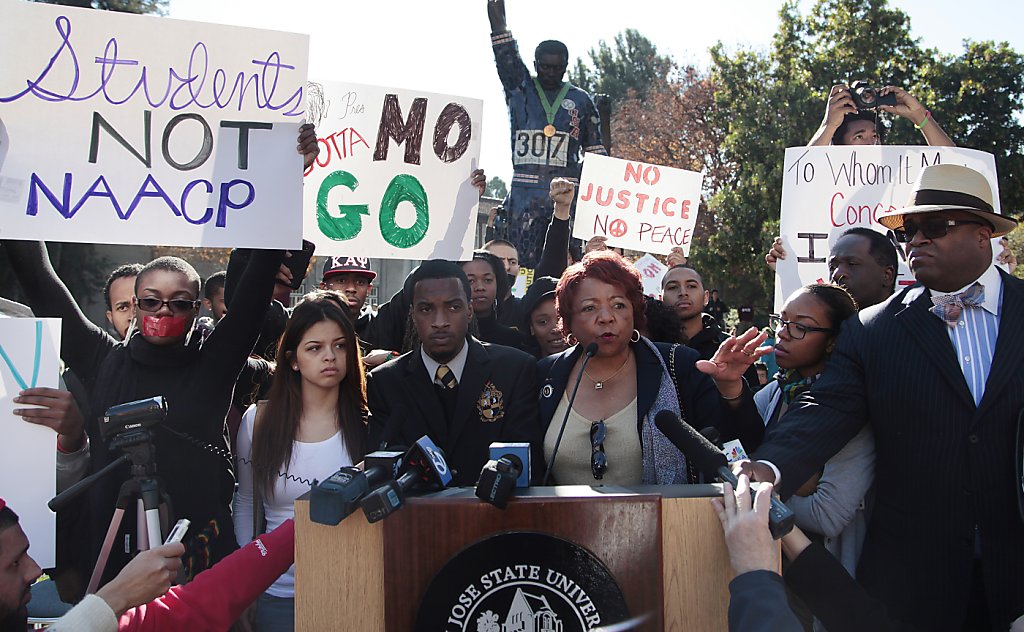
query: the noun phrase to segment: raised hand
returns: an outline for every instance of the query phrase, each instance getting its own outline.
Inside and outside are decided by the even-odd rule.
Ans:
[[[738,337],[731,337],[723,341],[711,360],[701,360],[696,363],[696,368],[711,377],[715,382],[722,396],[727,399],[734,399],[743,393],[742,377],[749,367],[760,358],[773,350],[771,346],[759,347],[768,337],[768,332],[761,332],[756,328],[752,327]]]
[[[318,155],[320,150],[318,144],[314,125],[310,123],[306,123],[299,127],[299,135],[297,139],[297,151],[303,155],[304,161],[303,169],[306,170],[311,166]]]
[[[776,269],[777,260],[784,260],[786,257],[786,252],[783,246],[781,236],[776,237],[770,249],[765,256],[765,262],[772,270]]]
[[[564,178],[554,178],[549,185],[549,195],[554,204],[554,216],[561,220],[569,220],[570,210],[576,187],[572,181]]]

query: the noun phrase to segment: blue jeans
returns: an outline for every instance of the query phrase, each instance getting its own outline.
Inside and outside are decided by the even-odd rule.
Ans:
[[[264,593],[258,598],[254,628],[255,632],[293,632],[295,628],[294,617],[294,598],[277,597]]]

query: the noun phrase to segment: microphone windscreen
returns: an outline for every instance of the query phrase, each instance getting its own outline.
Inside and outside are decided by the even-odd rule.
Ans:
[[[720,434],[718,430],[715,426],[710,426],[700,430],[701,435],[708,439],[709,441],[717,446],[720,442],[721,438]]]
[[[715,477],[719,468],[728,465],[725,455],[691,426],[680,420],[677,414],[668,410],[664,410],[655,415],[655,426],[685,455],[688,460],[707,476]]]
[[[597,352],[598,348],[598,344],[595,342],[591,342],[585,347],[584,354],[588,357],[593,357]]]

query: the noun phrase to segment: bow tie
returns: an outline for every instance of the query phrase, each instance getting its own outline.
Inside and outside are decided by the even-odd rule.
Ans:
[[[983,285],[977,282],[961,293],[937,297],[931,296],[933,304],[929,311],[945,321],[949,327],[954,327],[960,318],[964,306],[979,306],[983,304],[985,298]]]

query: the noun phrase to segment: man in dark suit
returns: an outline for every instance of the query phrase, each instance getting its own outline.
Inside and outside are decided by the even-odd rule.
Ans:
[[[991,188],[983,175],[966,167],[943,164],[924,168],[907,207],[878,219],[905,243],[917,284],[845,321],[828,368],[807,394],[792,405],[743,469],[759,480],[776,480],[776,487],[786,499],[867,423],[871,424],[876,442],[876,497],[857,576],[871,594],[885,602],[891,615],[924,630],[1005,630],[1024,610],[1024,524],[1016,508],[1020,482],[1014,483],[1014,432],[1024,401],[1024,283],[994,267],[990,238],[1008,233],[1017,223],[993,212]]]
[[[467,334],[473,314],[469,301],[471,285],[461,267],[452,262],[435,260],[425,262],[411,274],[405,286],[411,295],[411,315],[419,341],[411,351],[373,370],[369,375],[367,387],[370,412],[369,430],[370,444],[374,449],[390,445],[409,445],[425,434],[444,450],[453,475],[453,485],[474,486],[489,455],[489,445],[493,442],[539,442],[535,359],[516,349],[481,342]]]

